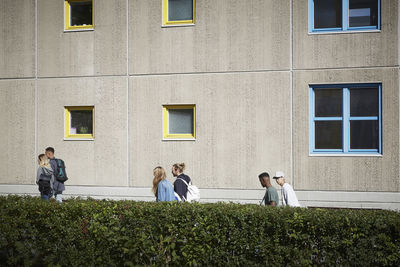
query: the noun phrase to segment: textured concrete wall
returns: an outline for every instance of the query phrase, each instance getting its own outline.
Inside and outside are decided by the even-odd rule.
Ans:
[[[162,0],[132,0],[130,4],[130,31],[130,73],[166,73],[199,72],[280,69],[288,69],[290,60],[289,56],[290,36],[290,0],[210,0],[196,1],[196,25],[187,27],[173,27],[161,28]]]
[[[35,0],[2,0],[0,3],[0,78],[34,77],[35,59]]]
[[[56,151],[56,156],[65,160],[69,178],[68,185],[94,185],[127,186],[127,153],[126,122],[127,118],[126,89],[126,79],[119,77],[111,77],[107,78],[77,78],[55,79],[43,79],[38,81],[38,153],[42,151],[48,146],[53,146]],[[95,105],[95,141],[64,141],[64,106],[83,106]]]
[[[381,0],[381,32],[375,32],[315,34],[308,34],[308,0],[295,0],[293,3],[293,23],[294,53],[293,63],[295,69],[331,68],[350,67],[387,66],[397,66],[398,42],[398,25],[397,21],[398,11],[398,0]]]
[[[290,91],[289,72],[272,72],[266,73],[180,75],[131,77],[130,83],[130,170],[131,186],[150,186],[152,178],[152,169],[159,164],[165,168],[171,179],[170,169],[173,163],[185,162],[187,166],[187,174],[193,178],[195,184],[203,188],[236,188],[240,189],[259,188],[258,174],[264,171],[271,171],[281,170],[290,174]],[[196,104],[197,122],[196,133],[197,137],[195,141],[162,141],[162,104]]]
[[[379,191],[400,191],[399,168],[399,84],[397,67],[380,69],[362,69],[326,71],[303,71],[294,73],[294,115],[293,119],[294,157],[294,173],[296,189],[313,190]],[[382,157],[369,156],[361,157],[348,157],[344,156],[334,157],[309,156],[309,84],[346,83],[365,83],[368,82],[382,82],[382,99],[383,153]]]
[[[34,153],[35,145],[35,129],[34,88],[34,81],[30,80],[4,80],[0,82],[0,134],[0,180],[2,184],[31,184],[35,182],[35,157]]]
[[[126,0],[96,0],[94,5],[95,19],[95,31],[64,32],[64,1],[44,0],[40,0],[38,6],[38,76],[43,77],[74,76],[103,75],[117,75],[126,74]]]
[[[129,0],[128,11],[125,0],[95,0],[95,31],[64,32],[64,8],[62,0],[38,0],[38,80],[0,80],[0,151],[4,152],[0,157],[0,183],[8,187],[18,184],[34,184],[36,168],[35,139],[38,154],[48,146],[55,146],[57,156],[65,159],[70,179],[68,185],[85,195],[92,187],[96,197],[113,195],[138,199],[153,199],[150,192],[153,168],[159,164],[165,168],[171,181],[170,167],[175,162],[187,163],[187,172],[203,190],[206,201],[235,200],[255,203],[262,194],[257,176],[260,172],[282,170],[298,192],[302,202],[336,205],[343,199],[335,194],[339,191],[349,191],[344,200],[346,204],[357,201],[356,207],[373,207],[379,200],[371,198],[372,206],[364,205],[370,193],[362,193],[362,198],[352,197],[352,191],[375,192],[400,192],[399,77],[399,5],[397,0],[382,0],[382,30],[378,32],[308,34],[308,0],[204,0],[196,2],[196,24],[188,27],[161,27],[162,0]],[[383,82],[383,157],[309,157],[308,87],[310,83],[353,83]],[[0,6],[0,78],[35,77],[35,0],[2,0]],[[162,141],[162,104],[197,104],[197,137],[195,141]],[[64,106],[95,105],[95,141],[64,141]],[[293,6],[293,92],[291,87],[290,2]],[[393,193],[380,193],[389,196],[379,207],[398,201]],[[127,55],[129,43],[129,90],[127,82]],[[35,83],[37,83],[37,117],[35,121]],[[291,134],[291,111],[293,107],[293,130]],[[16,161],[27,168],[15,168]],[[317,70],[322,68],[343,69],[339,70]],[[99,76],[75,78],[69,76]],[[104,193],[109,186],[115,189]]]

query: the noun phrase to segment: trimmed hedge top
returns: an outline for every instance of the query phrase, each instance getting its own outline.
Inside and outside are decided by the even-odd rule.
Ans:
[[[54,202],[46,202],[34,197],[0,196],[0,264],[11,266],[31,266],[48,265],[71,266],[133,266],[137,265],[224,266],[233,265],[244,266],[287,265],[294,266],[325,265],[400,266],[400,213],[394,211],[372,210],[344,210],[264,207],[265,206],[218,203],[214,204],[165,203],[146,202],[71,199],[61,205]]]

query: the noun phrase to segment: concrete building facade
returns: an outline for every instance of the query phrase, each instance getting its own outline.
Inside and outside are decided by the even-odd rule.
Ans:
[[[160,165],[168,171],[175,162],[186,162],[186,172],[200,189],[203,202],[236,201],[244,203],[258,203],[265,194],[258,181],[258,173],[283,171],[294,188],[302,206],[381,208],[400,209],[399,42],[400,10],[398,0],[375,0],[379,10],[376,29],[344,27],[330,31],[318,31],[312,16],[319,8],[316,0],[194,0],[193,23],[165,25],[163,21],[167,0],[93,0],[93,27],[88,29],[65,30],[65,5],[72,1],[56,0],[3,0],[0,4],[0,151],[0,194],[35,194],[36,157],[48,146],[55,147],[56,155],[65,161],[69,178],[65,195],[144,200],[154,200],[151,191],[153,167]],[[313,153],[310,144],[313,140],[310,96],[314,85],[346,88],[361,85],[379,85],[379,126],[379,149],[373,151]],[[195,105],[195,137],[187,139],[170,139],[163,137],[163,109],[165,105]],[[92,107],[94,114],[93,139],[65,138],[65,112],[68,107]],[[345,115],[340,119],[344,123]]]

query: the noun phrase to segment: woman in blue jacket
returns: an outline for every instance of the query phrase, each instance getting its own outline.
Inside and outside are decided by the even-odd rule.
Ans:
[[[166,179],[166,175],[165,171],[162,167],[158,166],[153,171],[154,177],[153,182],[153,186],[152,190],[156,198],[156,202],[163,201],[175,201],[174,189],[171,183]]]

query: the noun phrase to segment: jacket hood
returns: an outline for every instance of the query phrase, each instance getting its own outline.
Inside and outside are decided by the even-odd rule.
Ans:
[[[49,176],[54,174],[53,169],[52,171],[51,167],[49,168],[45,168],[47,167],[42,166],[43,172],[45,175]]]

